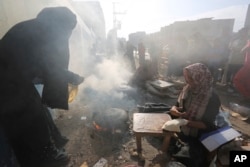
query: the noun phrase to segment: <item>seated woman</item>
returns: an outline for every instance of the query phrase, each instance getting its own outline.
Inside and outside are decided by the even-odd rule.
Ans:
[[[209,165],[207,158],[208,152],[199,140],[201,134],[212,131],[216,128],[215,123],[216,116],[219,112],[220,104],[220,100],[216,93],[213,90],[212,85],[213,81],[211,73],[205,65],[200,63],[195,63],[184,68],[183,72],[186,82],[186,86],[184,86],[178,98],[177,104],[170,109],[170,115],[174,118],[178,118],[179,124],[179,128],[180,132],[178,135],[179,138],[189,146],[186,152],[188,155],[188,164],[184,164],[187,166],[198,167],[205,167]]]

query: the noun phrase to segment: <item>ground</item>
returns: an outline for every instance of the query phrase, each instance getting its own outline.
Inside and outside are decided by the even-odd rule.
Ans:
[[[169,157],[159,151],[162,143],[161,138],[151,137],[144,137],[142,141],[143,155],[139,157],[135,150],[136,148],[135,138],[131,129],[132,123],[132,114],[138,111],[136,105],[129,113],[129,120],[128,122],[129,130],[121,134],[119,133],[114,133],[109,135],[105,135],[98,133],[93,129],[92,114],[89,110],[88,104],[83,101],[77,99],[72,103],[70,105],[70,111],[64,111],[61,110],[57,111],[57,117],[55,121],[63,135],[67,136],[69,140],[65,147],[66,150],[71,157],[70,162],[67,167],[92,167],[102,158],[106,159],[109,167],[124,167],[129,165],[133,165],[149,167],[165,167]],[[227,109],[229,108],[229,102],[240,102],[240,97],[236,94],[227,92],[225,88],[217,86],[216,89],[220,97],[223,106]],[[234,128],[249,138],[250,135],[249,124],[248,120],[243,121],[235,117],[233,117],[229,114],[229,110],[225,110],[228,114],[230,122]],[[148,97],[139,102],[142,103],[154,99],[154,102],[164,102],[168,104],[174,104],[176,99],[165,97],[160,98],[153,95],[150,95],[146,92],[142,92]]]

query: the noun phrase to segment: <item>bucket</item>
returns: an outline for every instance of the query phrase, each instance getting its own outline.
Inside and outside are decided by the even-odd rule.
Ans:
[[[76,85],[68,84],[68,90],[69,94],[68,99],[68,103],[70,103],[74,100],[77,95],[78,91],[78,86]]]

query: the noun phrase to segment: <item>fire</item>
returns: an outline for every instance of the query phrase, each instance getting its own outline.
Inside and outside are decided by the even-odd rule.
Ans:
[[[107,129],[108,128],[104,128],[99,125],[94,121],[93,120],[93,124],[96,130],[101,131],[106,131]]]

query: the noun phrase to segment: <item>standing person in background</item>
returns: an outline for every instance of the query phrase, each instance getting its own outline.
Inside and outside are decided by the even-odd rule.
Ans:
[[[1,99],[0,112],[0,123],[5,135],[13,149],[21,167],[48,166],[52,165],[59,166],[68,163],[69,158],[63,148],[65,142],[53,121],[47,107],[64,109],[68,111],[68,84],[78,85],[82,83],[84,78],[68,70],[69,58],[69,39],[73,30],[77,23],[75,14],[66,7],[53,7],[43,9],[36,18],[18,23],[11,28],[3,37],[0,44],[0,74],[2,81],[0,84],[0,95]],[[34,85],[34,81],[38,79],[44,86],[41,98]]]
[[[152,67],[153,69],[151,70],[155,71],[156,75],[160,74],[159,73],[159,58],[161,54],[161,50],[159,44],[155,41],[157,40],[152,39],[152,40],[149,47],[150,60],[152,61]]]
[[[215,38],[212,43],[212,49],[211,54],[208,60],[208,67],[211,72],[214,79],[214,84],[216,84],[216,82],[220,80],[219,75],[219,68],[223,68],[222,67],[227,59],[226,57],[228,53],[227,48],[225,48],[222,40],[220,39],[222,38]]]
[[[126,49],[125,56],[128,60],[130,64],[131,70],[134,72],[136,69],[135,59],[134,56],[134,52],[136,49],[135,45],[134,47],[133,45],[129,40],[126,45]]]
[[[156,73],[153,69],[153,65],[151,61],[147,60],[146,60],[144,64],[138,67],[131,78],[129,82],[130,85],[136,87],[140,87],[145,88],[146,82],[148,81],[152,81],[156,75]]]
[[[192,35],[190,40],[188,44],[188,61],[190,61],[192,63],[202,63],[207,65],[210,58],[211,52],[211,46],[209,42],[205,37],[205,36],[198,32],[197,32]]]
[[[145,54],[146,50],[144,45],[143,42],[139,42],[138,47],[139,62],[139,66],[144,66],[145,62]]]
[[[235,75],[243,65],[244,61],[244,55],[241,51],[241,50],[244,46],[246,44],[247,38],[247,30],[246,28],[242,28],[242,29],[238,31],[238,33],[234,36],[229,45],[230,53],[228,60],[228,62],[226,65],[224,72],[224,76],[222,82],[228,85],[229,86],[228,91],[234,91],[233,83],[233,79]]]
[[[245,59],[243,67],[236,73],[233,79],[233,82],[236,89],[242,94],[245,99],[249,101],[250,99],[250,74],[249,76],[250,68],[250,29],[248,29],[248,38],[249,38],[246,44],[242,49],[241,51],[245,54]]]
[[[187,56],[188,42],[185,36],[183,36],[179,35],[175,37],[171,43],[170,48],[170,53],[168,57],[168,64],[167,73],[167,77],[171,80],[172,77],[181,76],[182,76],[182,70],[187,64],[187,60],[188,62]]]

